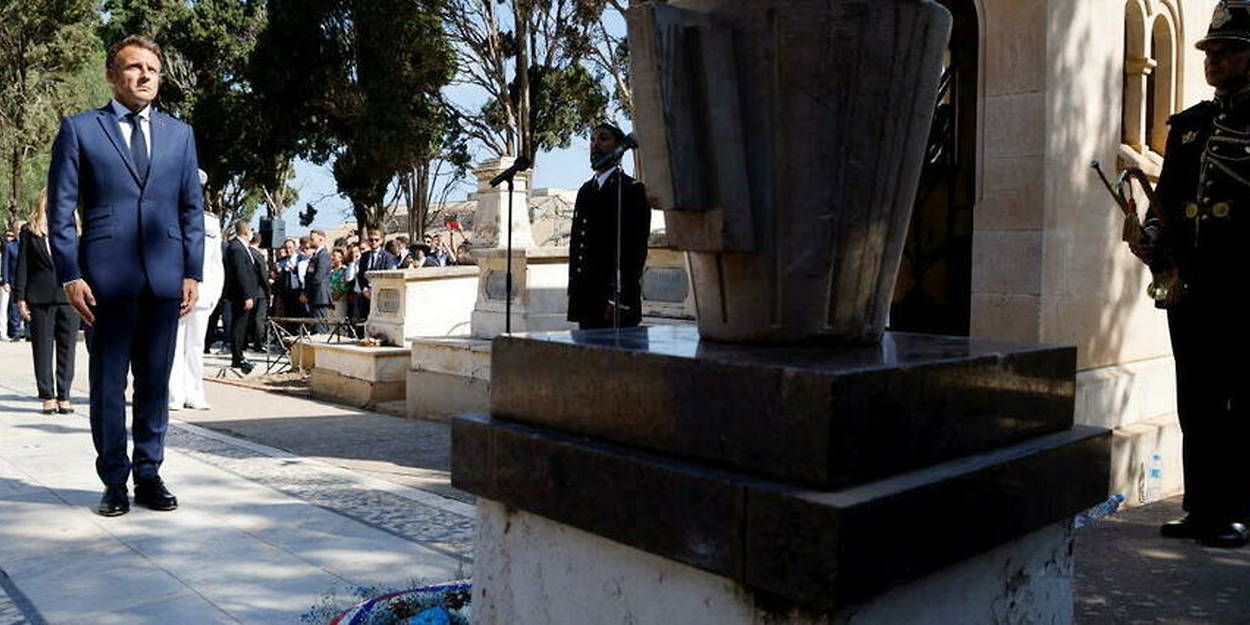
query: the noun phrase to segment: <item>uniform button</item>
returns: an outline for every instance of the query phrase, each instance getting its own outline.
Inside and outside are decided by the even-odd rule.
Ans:
[[[1212,180],[1207,180],[1204,182],[1204,186],[1208,187],[1212,186],[1214,181]]]
[[[1211,198],[1209,197],[1206,197],[1202,198],[1202,203],[1204,204],[1208,204],[1211,202]]]
[[[1218,117],[1218,119],[1222,121],[1227,119],[1227,114],[1220,114]]]

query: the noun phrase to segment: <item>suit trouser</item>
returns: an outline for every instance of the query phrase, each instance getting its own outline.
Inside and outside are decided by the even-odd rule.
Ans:
[[[179,299],[158,299],[148,291],[139,296],[102,301],[94,308],[96,323],[90,339],[90,417],[93,440],[97,453],[96,469],[105,485],[124,484],[132,471],[136,480],[155,479],[163,461],[164,441],[168,420],[168,384],[174,353],[178,323]],[[133,372],[132,419],[133,459],[127,458],[126,415],[125,392],[128,372]]]
[[[2,333],[7,326],[8,320],[8,308],[10,299],[12,295],[11,291],[0,287],[0,333]],[[0,338],[4,338],[4,336],[0,336]]]
[[[1199,300],[1186,302],[1167,313],[1176,367],[1178,416],[1182,431],[1182,455],[1185,487],[1184,508],[1195,516],[1223,521],[1250,519],[1250,484],[1245,475],[1245,448],[1250,442],[1250,393],[1240,375],[1244,368],[1238,365],[1248,344],[1244,323],[1230,317],[1240,309],[1225,302],[1206,302]]]
[[[205,404],[203,380],[203,351],[208,321],[216,306],[216,302],[210,302],[210,306],[203,308],[197,306],[192,312],[179,319],[177,332],[175,354],[171,370],[169,386],[169,405],[174,406],[181,406],[188,403]]]
[[[231,344],[232,364],[238,364],[244,361],[244,350],[246,346],[246,335],[253,322],[254,316],[257,310],[255,306],[250,310],[245,310],[243,300],[231,300]]]
[[[32,351],[39,398],[65,401],[69,400],[75,365],[75,350],[80,317],[69,304],[30,304],[28,329],[32,338]]]
[[[7,312],[8,316],[7,323],[8,338],[13,339],[19,337],[22,332],[22,326],[23,322],[17,302],[16,298],[12,297],[11,291],[8,298]]]
[[[252,325],[249,329],[248,336],[251,343],[259,348],[263,348],[267,346],[268,295],[255,299],[255,309],[252,315]]]

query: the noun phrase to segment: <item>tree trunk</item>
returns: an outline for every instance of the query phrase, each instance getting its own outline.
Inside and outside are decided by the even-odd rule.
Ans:
[[[529,37],[531,12],[529,4],[530,0],[514,0],[515,30],[517,45],[516,78],[517,82],[517,125],[520,142],[519,154],[532,160],[534,151],[530,114],[530,84],[528,71],[530,66],[530,44]]]

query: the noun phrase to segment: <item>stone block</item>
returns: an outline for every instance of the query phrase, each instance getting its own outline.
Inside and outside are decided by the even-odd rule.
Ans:
[[[411,369],[415,370],[449,374],[489,381],[490,372],[491,345],[489,340],[468,337],[418,338],[413,337],[411,341]]]
[[[1041,230],[1044,224],[1044,161],[1040,156],[986,158],[984,162],[983,195],[973,212],[974,226],[979,231]]]
[[[1134,507],[1183,493],[1183,467],[1181,449],[1182,433],[1175,414],[1171,414],[1129,424],[1115,429],[1111,449],[1111,480],[1109,494],[1123,493],[1126,497],[1125,506]],[[1159,455],[1162,474],[1157,493],[1149,494],[1147,486],[1149,469],[1153,466],[1153,455]]]
[[[1010,623],[1072,624],[1072,533],[1069,522],[1055,524],[870,600],[829,614],[782,608],[768,598],[747,592],[733,581],[497,502],[479,498],[477,504],[477,540],[475,544],[473,601],[475,622],[481,625],[510,625],[536,622],[545,625],[586,625],[591,613],[595,623],[624,623],[706,625],[999,625]]]
[[[344,376],[371,382],[400,381],[405,379],[410,357],[409,348],[393,347],[369,347],[344,343],[342,344],[313,344],[316,354],[317,368],[338,373]]]
[[[750,588],[813,609],[829,611],[866,600],[894,586],[914,580],[1068,518],[1105,498],[1108,484],[1110,432],[1084,426],[859,486],[835,491],[820,491],[714,470],[615,445],[482,416],[454,418],[452,486],[734,580]]]
[[[972,336],[1014,341],[1033,342],[1040,340],[1041,298],[1036,295],[1014,295],[973,293],[971,299],[971,316],[970,323]]]
[[[1030,346],[953,337],[891,333],[877,346],[768,348],[700,341],[694,326],[674,325],[615,331],[609,330],[502,337],[494,341],[491,413],[496,417],[557,429],[772,477],[830,487],[855,484],[1067,428],[1072,424],[1075,354],[1071,348]]]
[[[366,330],[383,334],[396,344],[403,345],[406,338],[412,336],[446,336],[468,333],[470,318],[477,296],[479,272],[477,267],[465,266],[454,266],[368,272],[374,294]]]
[[[741,578],[744,536],[742,530],[744,499],[741,477],[682,464],[616,446],[601,445],[555,433],[483,417],[466,416],[453,419],[453,486],[474,494],[503,501],[541,515],[609,537],[623,543],[728,576]]]
[[[1176,408],[1175,362],[1170,356],[1133,362],[1083,371],[1077,374],[1075,422],[1099,427],[1116,428],[1173,414]]]
[[[311,372],[310,385],[313,398],[361,407],[369,407],[381,402],[405,399],[405,380],[381,381],[372,381],[346,376],[332,370],[316,367]]]
[[[987,158],[1018,157],[1041,157],[1045,151],[1045,114],[1046,96],[1045,92],[988,97],[984,100],[985,112],[985,149]]]
[[[409,370],[406,388],[407,402],[406,415],[415,418],[442,418],[457,414],[485,412],[489,406],[490,380],[474,377],[423,370]]]
[[[1046,88],[1047,53],[1046,3],[1011,0],[993,3],[991,15],[993,28],[986,28],[985,50],[982,57],[985,64],[985,87],[988,95],[995,96],[1041,91]]]
[[[1039,231],[991,231],[977,230],[973,236],[973,254],[971,288],[973,293],[992,293],[1016,295],[1040,295],[1042,284],[1042,251],[1043,233]]]

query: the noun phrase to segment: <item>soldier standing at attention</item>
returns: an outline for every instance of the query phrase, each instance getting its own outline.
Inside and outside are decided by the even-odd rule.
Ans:
[[[1232,548],[1246,545],[1250,513],[1250,484],[1245,475],[1245,446],[1250,443],[1250,385],[1241,379],[1246,368],[1239,363],[1250,347],[1250,328],[1238,303],[1247,283],[1244,249],[1250,238],[1250,0],[1225,0],[1217,7],[1206,37],[1195,45],[1205,53],[1205,78],[1215,89],[1215,96],[1173,116],[1157,192],[1164,219],[1148,214],[1142,243],[1133,252],[1154,266],[1178,269],[1183,287],[1168,304],[1168,320],[1176,366],[1179,422],[1182,428],[1186,518],[1162,525],[1161,532],[1166,537],[1193,538],[1208,546]]]
[[[643,184],[625,174],[619,165],[627,138],[615,125],[604,123],[594,128],[591,135],[590,154],[594,177],[582,186],[576,198],[570,245],[568,320],[579,323],[580,329],[635,327],[641,322],[641,278],[646,258],[651,216]]]

